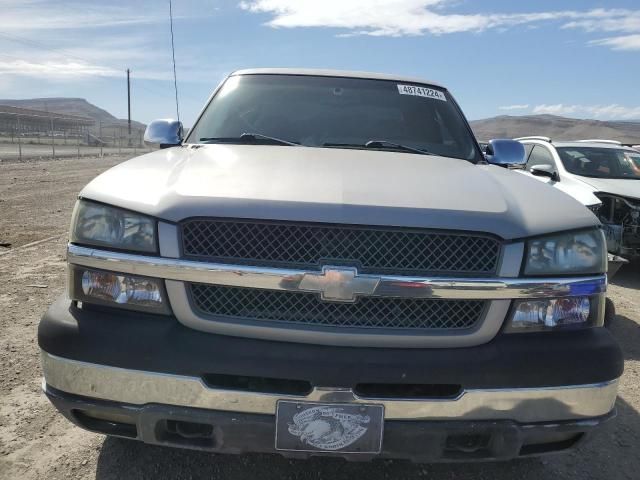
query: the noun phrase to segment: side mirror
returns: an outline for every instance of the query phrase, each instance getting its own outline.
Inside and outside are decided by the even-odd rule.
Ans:
[[[547,165],[543,164],[544,165],[533,165],[530,169],[531,174],[537,176],[543,177],[547,177],[554,181],[558,181],[559,177],[556,171],[551,165]]]
[[[160,148],[166,148],[179,145],[183,142],[183,126],[181,122],[171,119],[161,119],[152,121],[147,127],[144,134],[144,142],[148,145],[159,145]]]
[[[512,167],[523,166],[526,162],[524,145],[517,141],[508,139],[494,139],[489,141],[486,150],[486,158],[488,163],[505,167]]]

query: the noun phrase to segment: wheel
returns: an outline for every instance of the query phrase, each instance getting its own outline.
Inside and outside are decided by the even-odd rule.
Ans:
[[[609,328],[616,317],[615,307],[614,303],[610,298],[606,298],[604,323],[605,327]]]

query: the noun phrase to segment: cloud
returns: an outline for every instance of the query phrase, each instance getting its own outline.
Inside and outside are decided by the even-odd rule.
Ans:
[[[625,51],[634,50],[640,50],[640,34],[631,34],[633,35],[628,35],[612,37],[596,40],[590,42],[591,45],[604,46],[610,47],[614,50],[621,50]]]
[[[532,113],[537,114],[566,115],[579,115],[585,117],[589,117],[597,119],[615,119],[624,120],[640,118],[640,106],[635,107],[625,106],[617,104],[596,105],[564,104],[545,104],[537,105],[532,109]]]
[[[529,104],[515,104],[513,105],[499,106],[499,110],[509,111],[518,110],[525,110],[529,108]]]
[[[629,107],[616,104],[609,104],[611,105],[590,106],[584,107],[585,111],[589,112],[596,118],[630,119],[640,118],[640,107]]]
[[[64,30],[111,27],[125,26],[154,23],[161,21],[166,21],[166,14],[160,15],[148,13],[158,9],[133,8],[129,6],[121,6],[105,4],[92,4],[88,2],[73,1],[69,2],[52,2],[45,0],[3,0],[2,11],[2,30],[6,32],[21,32],[37,30]]]
[[[444,14],[439,12],[451,1],[445,0],[327,0],[321,2],[310,2],[302,0],[254,0],[240,2],[240,8],[253,13],[268,13],[274,17],[266,24],[273,27],[328,27],[352,30],[350,34],[380,36],[422,35],[428,32],[435,35],[468,31],[477,32],[492,28],[554,18],[555,13],[513,14]]]
[[[4,60],[0,59],[0,75],[18,75],[35,77],[62,78],[94,76],[105,77],[120,77],[123,75],[122,71],[105,67],[77,62],[61,62],[49,61],[41,63],[35,63],[31,61],[18,59],[14,60]]]
[[[597,9],[591,12],[592,16],[586,15],[583,19],[571,21],[562,26],[568,28],[580,29],[590,33],[596,32],[617,33],[626,34],[624,35],[612,36],[600,39],[593,40],[589,42],[590,45],[611,47],[614,50],[640,50],[640,10],[634,11],[618,9],[608,11],[610,15],[606,15],[607,10]],[[596,14],[600,14],[599,18]]]
[[[549,105],[545,104],[541,104],[534,107],[531,113],[538,114],[565,115],[575,114],[577,107],[576,105],[555,104]]]
[[[562,28],[576,28],[584,30],[588,32],[624,32],[628,33],[635,32],[640,32],[640,10],[635,11],[624,9],[594,9],[584,13],[577,19],[564,24]]]
[[[43,0],[0,0],[2,4],[2,26],[0,33],[0,75],[4,76],[55,79],[83,79],[91,77],[123,77],[125,68],[132,67],[140,78],[156,77],[148,68],[157,57],[157,50],[149,48],[149,40],[138,33],[140,25],[166,21],[166,17],[145,13],[150,9],[114,2],[104,4],[84,2],[77,0],[54,2]]]
[[[70,39],[72,35],[65,36],[69,43],[61,43],[62,47],[49,48],[46,39],[32,40],[27,37],[9,36],[0,33],[0,75],[17,77],[52,78],[123,77],[126,68],[130,67],[135,78],[155,80],[170,80],[170,53],[162,57],[156,52],[150,50],[144,41],[136,41],[136,37],[124,36],[113,39],[109,38],[92,37],[74,44]],[[166,69],[158,69],[158,65],[166,65]]]
[[[429,34],[438,35],[466,32],[476,33],[494,29],[499,31],[519,25],[535,27],[543,23],[562,23],[561,28],[579,29],[589,33],[600,32],[640,33],[640,10],[616,9],[595,9],[584,11],[571,10],[524,13],[510,13],[488,12],[459,14],[445,11],[456,1],[452,0],[325,0],[321,2],[302,0],[243,0],[238,6],[245,11],[270,15],[267,25],[274,28],[325,27],[346,30],[338,36],[368,35],[373,36],[412,36]],[[600,44],[616,48],[615,44],[606,42],[613,39],[603,39]]]

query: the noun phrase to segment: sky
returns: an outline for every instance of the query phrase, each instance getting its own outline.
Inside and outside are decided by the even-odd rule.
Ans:
[[[502,115],[552,114],[581,118],[628,120],[640,118],[640,2],[636,0],[262,0],[173,0],[175,47],[181,121],[190,126],[213,89],[225,76],[236,69],[256,67],[304,67],[361,70],[416,76],[444,84],[456,98],[470,120]],[[82,97],[121,118],[126,117],[126,68],[132,71],[132,118],[146,123],[156,118],[176,117],[171,50],[168,0],[54,0],[0,0],[0,98]]]

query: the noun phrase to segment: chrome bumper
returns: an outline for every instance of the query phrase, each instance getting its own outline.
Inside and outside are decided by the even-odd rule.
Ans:
[[[169,302],[176,318],[187,327],[206,332],[240,337],[337,346],[420,348],[468,347],[483,344],[493,339],[504,323],[512,300],[532,298],[553,298],[582,295],[602,295],[606,290],[606,275],[575,277],[517,278],[522,258],[523,244],[513,244],[505,247],[498,276],[490,278],[424,277],[360,274],[354,269],[344,278],[328,277],[338,272],[235,265],[195,261],[164,256],[158,257],[109,251],[69,244],[67,256],[71,265],[164,279]],[[204,316],[194,310],[185,282],[296,293],[310,292],[323,296],[329,288],[334,301],[355,301],[360,296],[420,299],[487,300],[487,310],[474,328],[457,331],[447,329],[421,332],[388,329],[354,328],[344,329],[331,327],[289,324],[284,322]],[[178,255],[177,247],[168,253]]]
[[[52,387],[63,392],[88,397],[135,405],[160,404],[242,413],[275,414],[277,400],[352,403],[375,403],[385,405],[385,420],[511,420],[521,422],[542,422],[590,418],[605,415],[613,409],[617,392],[618,380],[598,384],[539,388],[526,388],[467,390],[454,399],[380,399],[359,397],[350,389],[323,388],[317,387],[307,396],[282,395],[226,390],[209,388],[200,378],[124,369],[82,362],[63,358],[42,352],[42,363],[44,374],[43,388]]]
[[[297,292],[310,292],[305,286],[311,283],[310,278],[318,275],[317,271],[233,265],[122,253],[84,247],[69,244],[67,254],[68,262],[74,265],[170,280],[227,286]],[[443,299],[505,300],[532,298],[553,298],[589,294],[598,294],[606,291],[606,276],[537,278],[517,278],[497,277],[493,278],[417,277],[358,274],[356,278],[372,286],[371,296]]]

